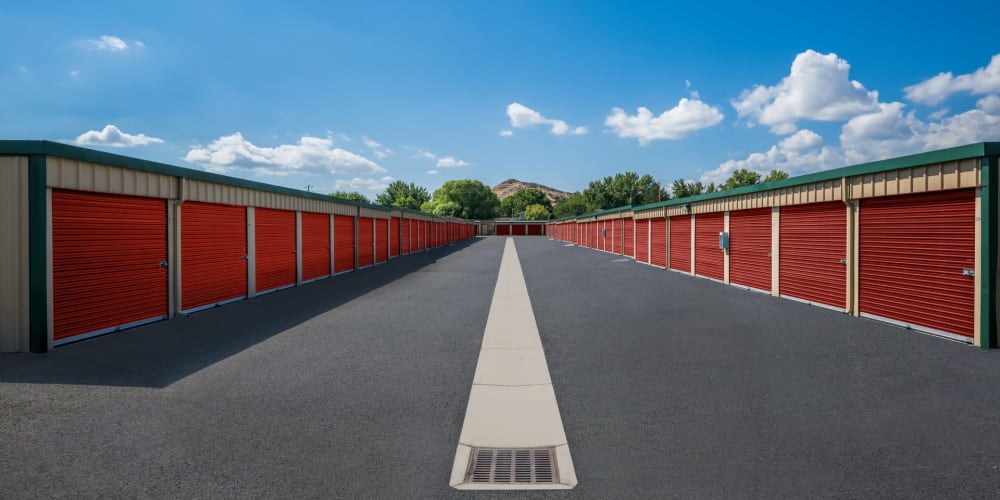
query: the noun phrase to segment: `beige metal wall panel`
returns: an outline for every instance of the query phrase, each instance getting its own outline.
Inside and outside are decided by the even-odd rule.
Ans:
[[[596,216],[593,220],[599,221],[612,220],[622,218],[632,218],[634,214],[630,211],[622,211],[620,212],[611,213],[607,214],[603,214],[599,216]]]
[[[158,174],[67,159],[59,157],[47,157],[47,187],[56,188],[160,198],[177,198],[177,183],[174,177]]]
[[[664,207],[661,207],[633,213],[634,214],[634,218],[639,220],[646,219],[656,218],[661,217],[665,217],[665,213],[666,211]]]
[[[186,200],[213,203],[248,206],[267,208],[355,216],[358,208],[353,205],[339,203],[332,200],[328,201],[254,190],[240,187],[224,185],[201,181],[185,179],[180,181],[183,185],[181,197]]]
[[[29,303],[28,192],[28,157],[0,157],[0,352],[18,352],[27,351],[29,347]]]
[[[972,158],[963,160],[948,162],[858,176],[849,179],[849,195],[851,199],[856,199],[966,188],[981,186],[980,158]]]
[[[376,219],[387,219],[391,218],[391,212],[373,209],[374,208],[359,207],[359,217],[368,217]]]

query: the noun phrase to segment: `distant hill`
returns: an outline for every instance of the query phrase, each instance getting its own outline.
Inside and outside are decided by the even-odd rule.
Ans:
[[[563,191],[539,184],[535,183],[525,182],[515,179],[507,179],[491,189],[502,200],[522,190],[531,188],[540,190],[545,193],[550,202],[554,204],[560,199],[571,195],[572,193]]]

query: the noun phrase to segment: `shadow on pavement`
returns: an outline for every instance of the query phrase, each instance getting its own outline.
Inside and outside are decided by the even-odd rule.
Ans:
[[[45,354],[0,354],[0,382],[16,383],[67,384],[161,388],[352,300],[435,263],[439,259],[484,241],[477,237],[447,246],[394,259],[385,264],[195,313],[59,347]]]

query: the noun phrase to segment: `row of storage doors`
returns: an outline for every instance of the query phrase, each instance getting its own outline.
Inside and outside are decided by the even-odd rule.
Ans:
[[[968,189],[924,194],[861,199],[858,215],[858,310],[861,315],[966,340],[973,338],[975,321],[976,217],[975,189]],[[730,212],[728,237],[729,283],[771,293],[775,278],[781,296],[842,310],[849,310],[848,241],[848,208],[840,201]],[[636,261],[721,281],[725,279],[726,251],[720,247],[720,234],[725,230],[725,212],[669,217],[637,220],[634,236]],[[549,231],[561,239],[597,249],[588,237],[604,229],[601,222],[558,224]]]
[[[514,223],[504,222],[497,222],[495,225],[495,231],[497,236],[543,236],[545,227],[543,224]]]
[[[250,294],[250,245],[253,245],[253,294],[261,294],[355,269],[355,257],[359,268],[387,261],[389,257],[442,245],[449,239],[465,239],[472,225],[407,219],[357,218],[351,216],[301,212],[301,277],[298,270],[297,212],[263,208],[253,209],[253,240],[249,240],[247,207],[187,201],[180,206],[180,311],[186,313],[245,298]],[[59,344],[166,318],[169,314],[167,201],[163,199],[57,190],[52,191],[52,276],[53,338]]]

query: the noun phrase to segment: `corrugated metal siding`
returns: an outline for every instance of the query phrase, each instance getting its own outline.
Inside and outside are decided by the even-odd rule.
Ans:
[[[658,207],[658,208],[640,211],[635,213],[635,219],[644,219],[661,218],[665,217],[665,207]]]
[[[927,194],[868,199],[861,201],[860,216],[860,313],[879,316],[917,326],[930,328],[971,338],[974,332],[974,278],[963,275],[963,269],[975,270],[975,193],[973,189]]]
[[[177,198],[177,179],[169,176],[85,162],[58,157],[47,157],[46,172],[47,186],[52,188],[159,198]]]
[[[373,248],[373,219],[368,217],[360,217],[358,220],[358,240],[357,244],[358,260],[358,267],[364,267],[373,265],[374,261]]]
[[[826,305],[846,310],[847,288],[847,266],[840,260],[848,258],[846,205],[841,202],[823,203],[782,207],[780,213],[779,238],[779,290],[781,295]]]
[[[355,265],[355,238],[354,217],[345,215],[335,215],[334,226],[334,254],[335,272],[339,273],[353,270]]]
[[[168,313],[168,270],[159,263],[167,261],[167,202],[163,199],[54,190],[52,194],[52,247],[54,338],[60,340],[140,322],[165,318]]]
[[[254,213],[255,243],[255,260],[256,292],[259,293],[295,284],[296,280],[296,234],[295,211],[255,208]]]
[[[230,300],[246,297],[248,288],[247,208],[239,206],[201,203],[188,201],[180,206],[181,248],[181,309],[185,311]]]
[[[301,216],[302,220],[301,227],[302,235],[301,239],[302,245],[302,280],[311,280],[331,275],[330,264],[330,214],[303,212]]]
[[[771,291],[772,215],[771,207],[730,212],[730,283],[767,291]]]
[[[182,179],[183,189],[183,198],[187,200],[224,204],[250,206],[275,209],[345,215],[354,216],[359,208],[353,205],[338,203],[332,199],[327,201],[269,192],[188,179]]]
[[[636,260],[639,262],[649,263],[649,219],[642,219],[635,222],[636,225],[635,230],[636,239],[635,252]]]
[[[19,352],[28,350],[29,314],[29,299],[28,196],[28,157],[0,157],[0,352]]]
[[[695,225],[695,274],[719,280],[724,280],[724,252],[719,247],[719,233],[724,230],[724,212],[696,214]]]
[[[635,257],[635,242],[634,238],[635,228],[635,221],[632,219],[624,219],[624,228],[623,232],[624,236],[624,256]]]
[[[667,244],[666,237],[666,219],[662,217],[659,217],[650,219],[651,240],[650,242],[651,252],[650,261],[653,266],[666,267]]]
[[[691,273],[691,215],[681,215],[670,218],[670,269]]]
[[[981,185],[980,159],[975,158],[955,161],[852,177],[848,182],[850,197],[854,199],[967,188],[977,187]]]
[[[389,247],[388,235],[389,227],[389,220],[381,219],[377,219],[376,222],[375,236],[376,250],[376,262],[380,263],[388,261]]]

